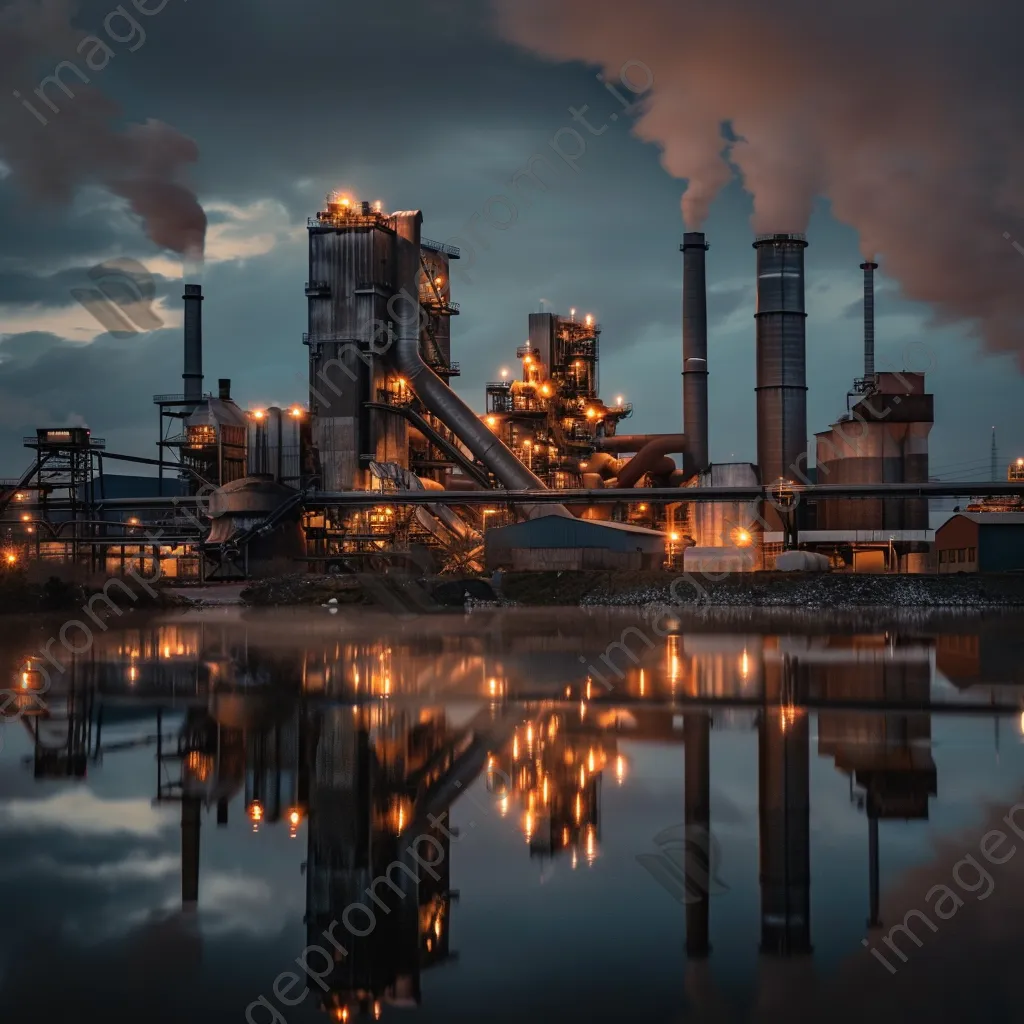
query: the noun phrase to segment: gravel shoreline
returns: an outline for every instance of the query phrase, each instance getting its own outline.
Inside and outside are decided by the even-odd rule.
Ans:
[[[482,579],[383,577],[293,575],[254,581],[240,591],[240,603],[252,607],[331,605],[385,606],[408,605],[408,610],[423,612],[469,606],[636,608],[660,603],[694,611],[706,608],[761,609],[942,609],[958,612],[991,609],[1024,609],[1024,574],[915,576],[790,573],[728,574],[720,579],[662,571],[633,572],[567,571],[543,573],[505,573],[492,583]]]

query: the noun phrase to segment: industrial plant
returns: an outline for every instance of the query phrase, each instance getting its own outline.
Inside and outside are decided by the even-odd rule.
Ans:
[[[483,412],[475,412],[451,387],[461,368],[453,357],[451,265],[459,249],[422,236],[420,211],[385,212],[382,207],[333,192],[308,224],[308,397],[287,408],[247,409],[234,399],[229,378],[205,391],[202,286],[185,283],[183,391],[153,396],[161,425],[154,458],[114,453],[86,427],[41,428],[24,443],[35,454],[25,472],[2,483],[7,563],[36,559],[67,560],[111,573],[134,569],[180,579],[229,580],[301,570],[337,572],[404,566],[426,573],[593,569],[936,571],[928,501],[933,494],[1018,495],[1023,485],[1015,465],[1002,489],[945,491],[929,481],[928,440],[935,412],[923,374],[875,370],[874,261],[864,262],[864,370],[849,388],[845,412],[816,436],[815,466],[808,467],[805,274],[806,236],[774,233],[756,237],[756,464],[714,464],[710,461],[708,379],[715,362],[708,348],[706,236],[688,231],[682,240],[682,425],[654,435],[628,433],[633,405],[600,390],[601,326],[590,313],[528,313],[527,337],[499,379],[486,384]],[[151,476],[117,476],[106,471],[113,462],[146,465]]]

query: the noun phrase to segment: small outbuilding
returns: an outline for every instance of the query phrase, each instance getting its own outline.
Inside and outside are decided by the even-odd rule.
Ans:
[[[485,562],[488,570],[537,571],[596,569],[625,570],[658,569],[664,564],[666,552],[666,536],[661,532],[626,524],[585,520],[555,515],[548,515],[511,525],[487,530],[485,534]]]
[[[1012,512],[964,512],[955,515],[936,530],[935,540],[938,573],[1024,571],[1024,513]]]

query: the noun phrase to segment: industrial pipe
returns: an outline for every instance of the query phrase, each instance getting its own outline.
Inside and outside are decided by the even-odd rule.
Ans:
[[[586,472],[596,474],[606,480],[616,476],[624,464],[622,461],[605,452],[597,452],[585,462]]]
[[[618,474],[618,488],[632,488],[647,473],[660,468],[664,471],[664,466],[659,466],[660,460],[670,452],[686,451],[687,439],[685,435],[666,434],[656,438],[643,446]]]
[[[451,389],[426,365],[420,354],[420,331],[421,327],[419,293],[421,229],[422,215],[419,211],[395,213],[396,233],[396,268],[401,297],[397,339],[393,348],[393,364],[429,411],[438,417],[495,476],[509,490],[548,490],[543,482],[528,469]],[[561,505],[545,506],[523,505],[527,518],[553,514],[568,516],[572,515]]]
[[[599,437],[594,439],[595,446],[602,451],[622,453],[637,453],[646,446],[666,438],[672,438],[674,443],[677,447],[662,450],[669,452],[685,452],[688,448],[689,442],[686,434],[637,434],[635,435],[618,435]]]
[[[184,371],[182,375],[184,386],[184,397],[186,401],[201,402],[203,377],[202,360],[202,306],[203,298],[201,284],[185,284],[183,297],[184,303]]]

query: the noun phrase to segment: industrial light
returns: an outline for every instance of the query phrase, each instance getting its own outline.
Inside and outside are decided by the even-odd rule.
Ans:
[[[673,542],[678,542],[680,538],[680,534],[674,532],[670,534],[669,539]]]
[[[550,396],[551,390],[549,386],[545,384],[541,388],[541,392],[545,397]]]
[[[623,405],[623,396],[619,395],[616,399],[616,403],[619,407]]]
[[[589,419],[594,419],[597,415],[596,410],[591,407],[586,410],[586,417]]]
[[[27,522],[30,520],[31,516],[28,514],[23,514],[21,517],[22,521]]]
[[[140,520],[136,517],[130,517],[128,521],[129,525],[135,526],[140,524]]]
[[[373,205],[375,212],[381,212],[382,208],[382,201],[376,200]]]
[[[303,416],[303,411],[300,407],[296,406],[291,408],[290,413],[291,416],[297,418]]]
[[[1024,466],[1024,458],[1018,458],[1016,461],[1017,466]]]
[[[593,321],[593,317],[589,314],[587,314],[585,318],[585,321],[588,327],[591,325]]]
[[[265,416],[263,410],[256,410],[252,413],[255,419],[260,420]]]
[[[441,286],[443,283],[443,277],[439,276],[435,278],[435,282],[434,282],[436,286]]]
[[[749,531],[741,528],[736,531],[735,537],[735,541],[738,546],[746,546],[750,544],[752,538]]]
[[[532,447],[532,441],[528,439],[526,439],[523,443],[526,448]]]
[[[501,376],[503,380],[507,379],[509,375],[509,371],[505,368],[502,368],[500,372]]]
[[[494,416],[486,416],[486,422],[488,426],[493,428],[497,423],[497,418]]]
[[[570,313],[572,317],[575,317],[576,313],[576,308],[571,308]]]
[[[6,556],[6,560],[7,564],[11,565],[15,564],[17,560],[16,555],[12,553],[8,553]]]
[[[529,354],[524,357],[524,364],[529,365],[532,363],[532,358]]]
[[[18,501],[24,501],[26,496],[23,492],[17,492],[15,495],[15,499]]]
[[[581,360],[576,360],[574,364],[575,368],[578,368],[576,369],[582,368],[583,364]]]
[[[637,507],[639,511],[644,512],[648,510],[648,505],[646,504],[641,504]]]
[[[341,199],[341,205],[344,207],[349,207],[351,204],[351,200],[346,197]]]

